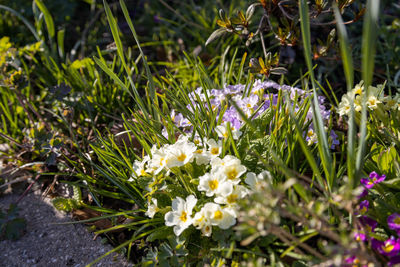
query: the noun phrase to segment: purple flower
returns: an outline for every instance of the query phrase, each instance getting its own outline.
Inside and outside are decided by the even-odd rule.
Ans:
[[[368,210],[369,206],[369,202],[368,200],[365,200],[361,201],[359,205],[359,209],[361,214],[365,214]]]
[[[359,219],[361,223],[368,232],[373,232],[376,227],[377,227],[378,223],[374,220],[366,216],[361,216]]]
[[[356,198],[360,199],[366,197],[368,194],[368,190],[364,188],[360,195]]]
[[[391,257],[389,262],[388,265],[389,266],[393,266],[400,263],[400,257],[398,254],[397,256]]]
[[[359,241],[366,241],[367,239],[367,238],[366,234],[360,232],[356,232],[354,235],[354,240]]]
[[[200,87],[189,93],[188,97],[191,102],[187,107],[193,114],[204,107],[209,110],[212,109],[220,119],[221,105],[229,105],[222,117],[221,125],[230,121],[233,129],[238,130],[245,122],[238,113],[235,108],[225,101],[228,95],[232,101],[236,102],[241,109],[248,117],[252,115],[256,117],[262,114],[264,111],[277,105],[279,90],[282,94],[289,95],[294,101],[290,101],[289,105],[292,105],[296,113],[303,110],[305,100],[312,95],[304,90],[287,85],[282,85],[270,80],[262,81],[257,79],[253,84],[249,84],[247,88],[244,84],[229,85],[225,84],[222,88],[207,89]],[[180,113],[176,112],[176,114],[171,114],[171,118],[177,126],[185,131],[192,126],[188,120]],[[331,111],[325,103],[325,97],[319,96],[318,98],[321,114],[325,122],[330,118]],[[336,133],[332,130],[330,133],[330,143],[332,148],[339,144]],[[307,120],[312,120],[312,109],[307,111]],[[314,144],[316,138],[313,134],[314,139],[307,140]],[[211,107],[206,100],[207,93]],[[287,98],[283,97],[281,101],[285,102]],[[256,114],[253,113],[259,108]]]
[[[154,22],[156,23],[160,23],[161,21],[160,17],[158,15],[154,15],[153,18]]]
[[[334,149],[336,145],[340,145],[340,143],[338,139],[337,140],[338,136],[333,129],[332,131],[331,129],[330,136],[330,137],[332,141],[331,149]]]
[[[359,266],[360,262],[356,256],[355,255],[353,256],[347,257],[345,260],[346,265],[344,266],[348,266],[350,265],[355,266]]]
[[[383,242],[375,239],[372,239],[372,248],[376,250],[381,254],[390,257],[395,256],[400,250],[400,244],[399,239],[395,239],[392,235],[390,238]]]
[[[374,185],[379,183],[385,180],[386,176],[384,175],[379,176],[375,171],[370,173],[369,178],[362,178],[360,181],[366,188],[371,189]]]
[[[400,214],[396,213],[393,213],[393,214],[389,216],[387,220],[389,228],[393,230],[398,231],[400,230]]]

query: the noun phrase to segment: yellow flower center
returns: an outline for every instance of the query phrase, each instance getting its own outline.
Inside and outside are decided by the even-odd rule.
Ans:
[[[142,176],[146,175],[146,171],[143,169],[141,169],[140,174],[140,176]]]
[[[187,213],[184,211],[182,211],[180,218],[181,221],[186,222],[187,220]]]
[[[203,149],[199,149],[197,150],[193,153],[200,154],[203,152]]]
[[[366,211],[367,213],[367,208],[364,206],[365,207],[362,207],[361,212],[363,215]]]
[[[229,170],[226,174],[228,179],[232,180],[236,178],[238,174],[238,173],[236,169],[233,169]]]
[[[368,101],[371,106],[377,105],[376,104],[376,99],[373,97],[371,97],[371,99],[370,97]]]
[[[392,221],[396,224],[400,224],[400,217],[397,217]]]
[[[230,204],[236,203],[237,199],[238,199],[238,195],[236,194],[232,194],[227,197],[227,202]]]
[[[211,190],[214,190],[218,188],[218,180],[211,180],[207,182],[209,183],[208,184]]]
[[[211,150],[211,154],[216,155],[220,154],[219,153],[219,148],[215,147],[214,146]]]
[[[181,154],[177,157],[178,160],[183,162],[186,158],[187,156],[183,153]]]
[[[382,247],[383,251],[385,251],[387,253],[391,252],[394,248],[394,246],[390,243],[388,243],[383,246]]]
[[[314,134],[312,130],[309,130],[307,134],[308,137],[312,137],[313,135]]]
[[[222,212],[218,210],[214,213],[214,219],[219,220],[221,220],[223,216]]]

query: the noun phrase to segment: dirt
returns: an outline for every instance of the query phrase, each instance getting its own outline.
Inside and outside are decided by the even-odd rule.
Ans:
[[[76,267],[85,266],[112,249],[112,246],[101,242],[101,237],[94,240],[94,234],[89,232],[86,227],[80,224],[58,224],[72,221],[69,215],[55,209],[48,198],[42,199],[38,190],[25,196],[19,204],[19,216],[26,219],[27,225],[25,234],[19,239],[15,241],[6,240],[0,241],[0,266],[14,267],[27,266],[47,267],[67,266]],[[127,262],[123,255],[112,253],[93,265],[94,266],[133,266]],[[8,208],[10,203],[15,202],[20,196],[16,194],[0,195],[0,208],[3,210]]]

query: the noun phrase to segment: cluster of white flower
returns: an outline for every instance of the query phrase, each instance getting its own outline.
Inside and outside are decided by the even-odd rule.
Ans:
[[[208,172],[199,177],[195,177],[198,192],[196,194],[202,199],[201,203],[206,203],[196,207],[198,200],[194,194],[187,196],[186,200],[180,197],[173,199],[172,204],[171,211],[166,213],[164,218],[166,226],[173,226],[174,233],[178,236],[187,228],[192,225],[201,231],[203,235],[210,236],[214,225],[222,229],[227,229],[235,224],[238,213],[238,209],[237,202],[249,194],[256,188],[260,181],[269,176],[269,172],[265,171],[258,175],[247,171],[246,167],[242,165],[240,160],[234,156],[228,155],[222,158],[220,156],[222,149],[222,142],[211,139],[201,141],[190,142],[187,136],[181,136],[174,145],[165,145],[160,148],[152,147],[152,157],[146,156],[141,162],[136,160],[133,167],[135,172],[132,178],[135,179],[141,176],[153,176],[164,170],[167,176],[175,167],[181,167],[189,163],[200,165],[204,165]],[[161,209],[158,206],[157,199],[152,198],[148,205],[148,209],[146,215],[151,218]],[[197,212],[193,213],[194,208]]]
[[[368,94],[366,96],[366,104],[370,111],[371,110],[381,109],[387,111],[396,110],[400,111],[400,94],[398,93],[394,96],[385,96],[383,91],[384,85],[378,85],[377,87],[369,86],[368,90]],[[342,96],[342,99],[338,107],[338,112],[341,116],[350,114],[351,108],[353,106],[355,111],[359,113],[362,109],[362,102],[364,94],[366,94],[363,81],[357,84],[353,90]]]

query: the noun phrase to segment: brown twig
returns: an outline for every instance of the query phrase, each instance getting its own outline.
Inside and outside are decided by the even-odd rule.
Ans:
[[[32,188],[33,184],[35,184],[40,177],[40,174],[36,175],[36,176],[34,180],[23,193],[18,199],[15,203],[16,204],[18,204],[27,194],[30,190]]]
[[[291,241],[289,241],[289,245],[290,244],[296,248],[296,245],[299,246],[308,252],[316,257],[321,259],[322,260],[327,260],[327,258],[317,251],[305,243],[304,243],[298,239],[298,238],[279,227],[275,226],[271,226],[272,233],[273,233],[279,237],[277,238],[281,238],[283,237],[287,239],[285,240],[291,239]],[[285,242],[283,239],[281,240]]]

